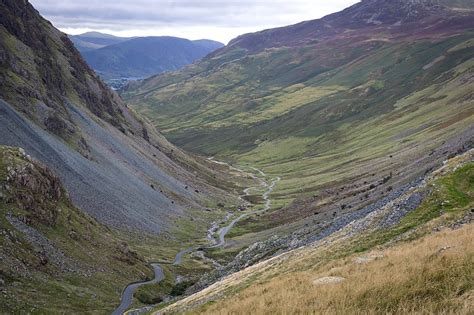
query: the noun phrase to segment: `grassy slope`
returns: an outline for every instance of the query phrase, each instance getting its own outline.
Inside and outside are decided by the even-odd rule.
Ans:
[[[373,226],[355,236],[343,230],[327,238],[324,242],[288,253],[235,274],[205,290],[167,309],[171,313],[193,310],[192,313],[220,314],[245,314],[250,313],[274,314],[297,313],[324,313],[337,314],[358,313],[371,314],[388,312],[396,314],[419,313],[450,313],[469,314],[473,312],[474,255],[472,244],[473,223],[454,229],[448,228],[463,218],[471,218],[474,198],[474,166],[471,155],[464,166],[459,167],[461,159],[453,159],[440,171],[433,173],[425,189],[430,192],[420,206],[401,220],[398,224],[388,229],[383,229]],[[326,276],[345,277],[345,281],[339,284],[315,286],[312,281]],[[359,264],[354,261],[362,257],[374,257],[370,262]]]
[[[472,297],[474,276],[473,272],[474,256],[472,249],[472,240],[473,226],[470,225],[459,230],[449,231],[425,237],[413,242],[378,252],[376,253],[385,257],[363,265],[358,265],[353,262],[354,256],[339,260],[305,271],[283,275],[278,278],[252,285],[237,295],[221,303],[206,306],[196,313],[217,314],[246,314],[250,313],[269,314],[301,313],[336,314],[378,314],[383,313],[400,314],[423,313],[427,314],[444,313],[471,314],[474,307]],[[328,276],[344,276],[347,280],[341,284],[314,286],[312,280]],[[453,244],[454,249],[448,249],[445,253],[437,254],[443,247]]]
[[[124,91],[123,95],[136,110],[147,117],[174,143],[188,150],[234,162],[240,167],[257,166],[268,174],[267,180],[277,176],[282,178],[271,195],[272,207],[270,212],[249,217],[237,224],[228,236],[229,246],[223,250],[213,250],[209,254],[218,259],[228,259],[253,242],[328,222],[335,216],[362,208],[403,184],[421,175],[458,148],[440,148],[445,144],[454,143],[460,135],[474,124],[473,99],[470,83],[474,67],[471,50],[474,44],[472,28],[454,35],[430,34],[425,37],[396,37],[386,29],[352,31],[334,37],[308,41],[303,45],[273,48],[255,52],[232,46],[180,71],[151,78]],[[471,135],[464,136],[462,143]],[[369,188],[375,183],[376,189]]]
[[[294,49],[284,48],[270,49],[255,55],[244,56],[236,49],[192,66],[181,72],[150,79],[135,90],[132,88],[124,94],[137,110],[147,116],[174,142],[190,150],[261,167],[268,173],[283,177],[274,194],[284,205],[297,197],[309,195],[326,184],[363,176],[370,166],[371,170],[395,169],[412,158],[428,153],[447,139],[473,124],[472,100],[469,85],[464,82],[474,70],[471,57],[472,33],[462,35],[437,40],[401,41],[385,42],[381,40],[355,42],[351,39],[341,40],[336,43],[322,43]],[[388,155],[394,155],[395,159],[388,159]]]
[[[440,146],[474,124],[472,93],[468,81],[474,70],[471,51],[473,44],[472,32],[463,35],[438,39],[392,42],[375,41],[361,42],[348,39],[329,44],[320,44],[291,50],[287,48],[271,49],[255,55],[245,56],[236,49],[192,66],[183,71],[149,79],[136,90],[125,92],[138,111],[147,116],[173,141],[188,149],[234,161],[242,167],[247,165],[259,167],[269,174],[268,179],[277,176],[282,177],[271,196],[273,209],[270,213],[250,217],[238,223],[228,236],[232,247],[210,253],[216,258],[228,258],[257,240],[268,239],[271,235],[288,234],[309,224],[328,221],[331,213],[340,211],[339,204],[348,204],[354,211],[377,198],[402,182],[422,174],[431,166],[419,161],[419,157],[439,159],[443,152]],[[392,173],[392,179],[375,191],[366,192],[370,184]],[[315,217],[311,217],[322,209],[328,209]]]

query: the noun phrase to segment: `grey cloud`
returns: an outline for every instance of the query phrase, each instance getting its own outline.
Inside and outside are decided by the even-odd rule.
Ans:
[[[339,10],[358,1],[354,0],[334,0],[330,1],[302,0],[285,1],[281,0],[240,0],[220,1],[210,0],[202,1],[180,0],[72,0],[31,0],[32,4],[47,18],[60,28],[97,28],[121,31],[129,29],[154,29],[168,27],[190,27],[253,28],[258,29],[267,25],[276,26],[289,24],[308,19],[320,17],[325,14]]]

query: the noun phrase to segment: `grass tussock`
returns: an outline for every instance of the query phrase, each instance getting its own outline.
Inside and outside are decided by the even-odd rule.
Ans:
[[[354,262],[355,256],[339,260],[310,271],[292,273],[278,277],[269,282],[251,286],[234,296],[219,303],[206,305],[198,311],[208,314],[308,314],[312,313],[325,314],[473,314],[474,307],[474,225],[469,225],[457,230],[448,230],[425,237],[410,243],[405,243],[376,254],[378,258],[363,264]],[[344,277],[346,280],[339,284],[313,285],[314,280],[326,276]]]

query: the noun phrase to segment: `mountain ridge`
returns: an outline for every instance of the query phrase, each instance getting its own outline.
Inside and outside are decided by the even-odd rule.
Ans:
[[[107,46],[125,41],[132,38],[120,37],[98,32],[87,32],[82,34],[76,35],[67,35],[73,42],[76,48],[82,53],[93,50],[99,49]]]
[[[364,0],[340,12],[331,14],[320,19],[301,22],[293,25],[242,35],[230,41],[226,48],[231,50],[234,45],[248,49],[252,52],[259,51],[265,48],[275,47],[286,45],[299,45],[303,44],[307,41],[314,40],[319,37],[338,36],[349,30],[363,29],[367,26],[388,25],[395,27],[399,27],[401,31],[406,33],[409,29],[401,27],[405,24],[413,23],[426,18],[433,19],[442,18],[453,14],[460,15],[464,14],[450,10],[448,7],[437,4],[434,0],[398,0],[394,1],[382,0]],[[412,34],[416,34],[417,29],[412,29],[405,36]],[[446,24],[441,23],[438,28],[446,27],[450,23]],[[268,47],[266,46],[265,42],[274,43]],[[466,19],[468,25],[473,24]]]
[[[132,38],[96,49],[82,52],[83,56],[90,66],[106,79],[115,79],[131,77],[138,78],[142,78],[158,74],[167,71],[177,70],[204,57],[209,53],[223,46],[222,44],[214,41],[206,40],[202,40],[192,41],[187,39],[169,36],[149,36]]]

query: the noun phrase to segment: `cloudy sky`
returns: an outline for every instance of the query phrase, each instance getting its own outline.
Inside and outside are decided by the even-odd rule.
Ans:
[[[63,0],[29,0],[33,5],[48,19],[57,27],[66,33],[77,34],[89,31],[99,31],[121,36],[136,36],[169,35],[193,39],[208,38],[221,41],[226,43],[233,38],[241,34],[279,26],[293,24],[301,21],[319,18],[330,13],[338,11],[358,2],[357,0],[230,0],[223,1],[209,0]]]

